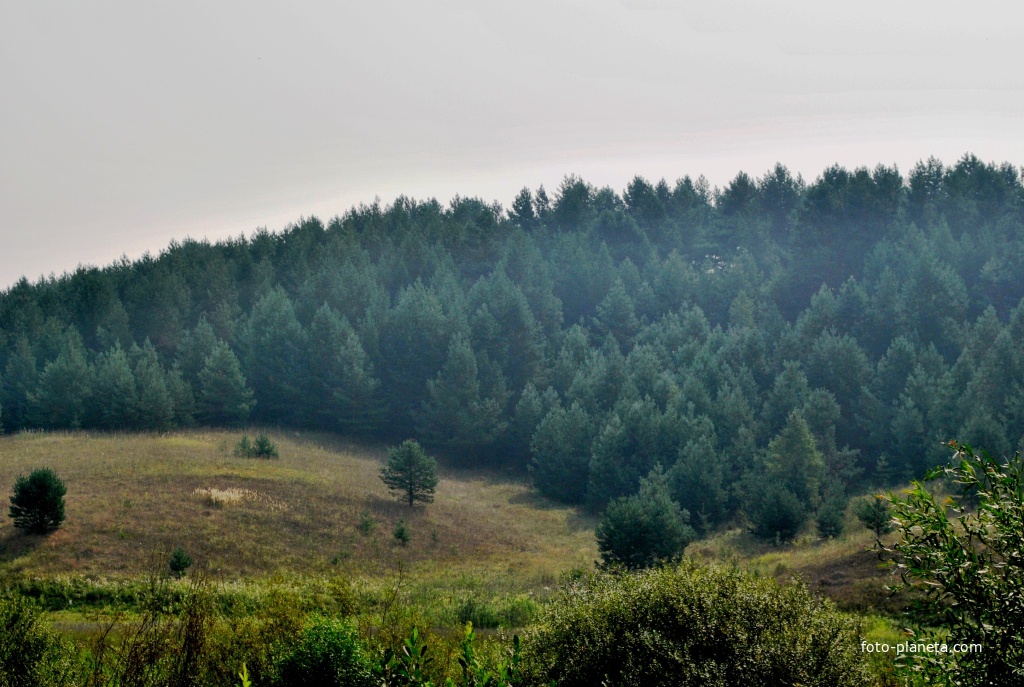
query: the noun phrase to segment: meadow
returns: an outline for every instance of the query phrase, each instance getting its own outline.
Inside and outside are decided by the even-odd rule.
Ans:
[[[389,495],[378,475],[387,447],[349,442],[329,434],[269,430],[281,453],[278,459],[237,458],[232,451],[242,432],[198,430],[158,434],[70,432],[26,432],[0,437],[0,484],[13,484],[16,477],[42,465],[55,469],[68,486],[66,523],[46,538],[22,534],[6,518],[0,525],[0,585],[40,604],[50,625],[84,647],[113,622],[117,633],[143,617],[157,579],[170,603],[183,603],[198,579],[221,615],[241,623],[249,615],[264,617],[276,603],[298,618],[332,616],[353,618],[364,637],[401,635],[414,625],[426,628],[453,665],[463,625],[471,621],[484,641],[500,645],[528,625],[566,582],[594,569],[598,554],[594,536],[596,519],[582,509],[560,505],[536,494],[525,475],[508,470],[467,467],[441,458],[435,503],[410,508]],[[890,574],[869,549],[873,537],[849,514],[845,537],[825,541],[805,535],[784,548],[761,542],[740,528],[725,529],[688,547],[689,559],[742,568],[786,584],[803,583],[855,617],[866,637],[876,640],[899,636],[891,614],[901,606],[884,591]],[[184,580],[168,580],[169,552],[180,547],[195,561]],[[392,533],[397,522],[404,521],[411,536],[403,545]],[[874,657],[879,671],[889,669],[885,658]]]

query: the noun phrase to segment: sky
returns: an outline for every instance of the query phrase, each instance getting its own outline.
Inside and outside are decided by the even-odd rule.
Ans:
[[[478,0],[247,2],[28,2],[0,0],[0,290],[16,282],[161,251],[173,238],[220,239],[265,228],[276,232],[305,215],[327,220],[360,203],[389,202],[399,195],[447,202],[456,194],[509,204],[522,186],[556,188],[567,173],[621,191],[636,174],[653,181],[702,175],[722,187],[741,170],[758,177],[779,161],[811,182],[827,165],[896,164],[903,173],[931,155],[951,164],[968,151],[985,160],[1024,165],[1024,13],[1014,2],[886,0],[839,4],[816,1],[521,0],[515,3]]]

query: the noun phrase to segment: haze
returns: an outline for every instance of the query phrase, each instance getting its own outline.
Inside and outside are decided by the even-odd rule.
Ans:
[[[302,8],[269,3],[15,3],[0,4],[0,237],[0,289],[17,281],[162,249],[171,238],[221,238],[262,227],[277,230],[304,214],[329,218],[360,202],[389,201],[399,194],[448,200],[457,193],[498,201],[507,207],[522,185],[555,187],[568,172],[620,191],[636,173],[653,180],[703,174],[720,186],[742,169],[759,176],[778,160],[811,180],[827,165],[897,164],[902,172],[931,154],[951,163],[969,150],[985,160],[1024,162],[1024,22],[1012,3],[865,2],[842,5],[791,1],[702,3],[581,1],[496,3],[428,2],[306,3]]]

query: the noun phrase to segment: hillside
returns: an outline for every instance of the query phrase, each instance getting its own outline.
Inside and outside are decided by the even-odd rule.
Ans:
[[[67,484],[67,521],[60,530],[47,538],[29,537],[14,529],[7,517],[0,521],[0,569],[48,576],[67,573],[95,576],[132,577],[166,567],[167,553],[180,545],[215,577],[228,579],[284,573],[317,574],[334,571],[370,576],[400,560],[413,572],[441,571],[452,574],[514,575],[525,582],[553,578],[570,567],[590,565],[597,556],[591,519],[568,507],[556,506],[537,496],[523,481],[498,472],[441,468],[435,504],[410,510],[390,497],[377,475],[384,449],[342,442],[328,434],[271,433],[280,448],[280,460],[236,459],[231,451],[241,432],[198,431],[161,434],[25,433],[0,437],[0,483],[6,491],[16,478],[43,464],[56,470]],[[391,534],[397,519],[404,518],[413,534],[408,546],[400,547]],[[367,515],[375,524],[359,528]]]

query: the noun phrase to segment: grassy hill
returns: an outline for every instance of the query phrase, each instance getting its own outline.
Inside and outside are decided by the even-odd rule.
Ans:
[[[0,521],[0,566],[30,575],[79,574],[90,576],[135,576],[166,565],[167,553],[180,545],[215,577],[265,576],[288,573],[321,574],[340,569],[354,576],[370,575],[399,559],[409,569],[424,572],[510,574],[518,578],[553,579],[564,569],[591,565],[597,556],[591,517],[538,497],[524,480],[494,471],[455,469],[441,465],[435,504],[410,509],[391,498],[377,475],[386,450],[344,442],[326,434],[271,433],[280,450],[280,460],[235,458],[232,450],[240,432],[197,431],[162,434],[26,433],[0,437],[0,483],[6,491],[18,476],[41,466],[54,468],[67,484],[67,521],[59,531],[45,538],[22,535],[6,517]],[[413,537],[401,547],[391,534],[397,520],[404,519]]]
[[[470,598],[512,611],[524,599],[543,600],[557,585],[558,577],[568,570],[591,567],[597,556],[593,516],[540,497],[522,477],[495,470],[468,469],[441,462],[435,503],[410,509],[390,496],[377,476],[386,448],[347,442],[332,434],[271,432],[281,451],[279,460],[239,458],[232,453],[241,432],[199,430],[164,434],[22,433],[0,437],[0,487],[9,488],[17,477],[41,466],[54,468],[67,484],[67,522],[49,537],[28,536],[15,529],[7,517],[0,519],[0,575],[43,580],[91,580],[88,585],[135,580],[166,569],[169,552],[182,546],[211,579],[259,587],[261,580],[307,581],[342,577],[354,582],[372,607],[402,578],[407,601],[436,610],[438,618],[456,617]],[[796,578],[849,611],[895,610],[900,602],[889,598],[884,587],[890,575],[869,550],[873,537],[851,516],[843,539],[824,542],[808,536],[780,549],[735,528],[690,545],[688,557],[735,564],[786,583]],[[412,539],[403,547],[391,533],[398,520],[405,520]]]

